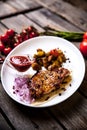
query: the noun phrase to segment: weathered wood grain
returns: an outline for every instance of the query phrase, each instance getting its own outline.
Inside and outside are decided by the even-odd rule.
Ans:
[[[35,22],[39,24],[39,25],[43,27],[48,26],[53,27],[51,28],[55,28],[59,30],[67,30],[67,29],[61,26],[57,23],[51,20],[51,18],[55,18],[55,15],[50,15],[52,14],[48,11],[44,9],[41,9],[41,10],[30,12],[32,13],[26,13],[26,17],[27,16]],[[52,16],[54,17],[51,17]]]
[[[5,26],[3,26],[0,22],[0,35],[4,34],[6,31],[7,30]]]
[[[44,8],[42,9],[40,9],[35,11],[29,12],[31,13],[26,13],[27,16],[42,27],[48,26],[55,29],[62,31],[74,31],[81,32],[81,30],[77,27],[76,27],[72,24],[68,22],[66,21],[68,20],[65,20],[59,16]]]
[[[23,15],[19,15],[9,18],[1,20],[2,23],[9,28],[13,29],[19,33],[20,32],[25,28],[31,25],[38,29],[38,31],[41,31],[39,32],[43,31],[43,29],[32,21],[28,19],[28,18]]]
[[[0,18],[3,16],[17,12],[15,11],[17,10],[6,3],[4,3],[0,1]]]
[[[81,29],[85,30],[86,32],[87,26],[87,12],[85,12],[85,11],[75,7],[75,6],[72,5],[66,2],[65,2],[62,0],[55,1],[55,2],[51,4],[44,4],[44,2],[40,0],[35,0],[38,2],[43,6],[47,8],[55,13],[59,15],[65,19],[69,20],[68,21]],[[48,2],[50,3],[50,1]]]
[[[51,108],[50,110],[52,115],[55,115],[55,118],[61,122],[62,122],[66,129],[69,130],[86,130],[87,128],[87,100],[82,96],[76,92],[74,95],[73,95],[68,99],[62,103],[58,104],[58,105]]]
[[[20,0],[14,0],[16,1],[10,0],[9,0],[5,2],[0,1],[0,18],[3,18],[11,15],[18,14],[20,12],[26,11],[29,10],[36,9],[41,7],[41,5],[38,5],[40,4],[34,1],[29,1],[25,0],[21,2]]]
[[[12,0],[8,0],[7,2],[6,0],[6,3],[13,7],[18,11],[16,12],[26,10],[28,9],[29,10],[40,7],[42,6],[33,0],[32,1],[30,0],[23,0],[22,2],[19,0],[14,0],[16,1]]]
[[[80,8],[87,11],[87,0],[74,0],[76,1],[72,0],[63,0],[70,3],[71,4],[72,4],[78,8]]]
[[[58,0],[43,0],[45,1],[39,0],[33,0],[35,1],[43,6],[44,5],[48,5],[48,6],[56,2]]]
[[[0,112],[0,130],[11,130],[13,129],[9,126],[4,118]]]

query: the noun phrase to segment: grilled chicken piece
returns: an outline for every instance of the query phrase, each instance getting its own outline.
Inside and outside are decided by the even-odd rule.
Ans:
[[[33,76],[30,82],[30,91],[31,97],[35,98],[39,98],[46,94],[47,94],[53,91],[54,90],[59,89],[60,87],[60,85],[66,77],[70,75],[70,71],[68,69],[62,68],[58,68],[60,69],[56,69],[55,71],[44,70],[40,70],[37,74]]]

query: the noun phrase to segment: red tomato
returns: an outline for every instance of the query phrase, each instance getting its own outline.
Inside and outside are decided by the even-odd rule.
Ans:
[[[4,48],[3,52],[6,56],[7,55],[11,52],[12,49],[9,47],[5,48]]]
[[[28,35],[26,31],[27,30],[23,30],[21,34],[22,40],[24,41],[28,39]]]
[[[39,35],[35,32],[31,32],[29,35],[29,38],[32,38],[37,36]]]
[[[80,51],[82,52],[83,56],[87,57],[87,40],[86,39],[84,40],[80,43]]]
[[[18,45],[21,43],[18,42],[14,43],[14,47],[18,46]]]
[[[83,40],[86,39],[87,39],[87,32],[85,32],[83,36]]]
[[[56,57],[59,55],[57,54],[59,54],[57,49],[54,49],[50,51],[50,54]]]
[[[6,34],[1,35],[1,39],[0,37],[1,41],[1,42],[6,43],[8,40],[8,35]]]
[[[31,32],[33,30],[32,26],[29,26],[27,29],[28,32]]]
[[[1,41],[0,43],[0,51],[3,51],[5,47],[3,43]]]
[[[8,36],[13,37],[15,33],[16,32],[12,29],[8,29],[6,33]]]
[[[26,36],[27,35],[27,31],[25,29],[23,30],[22,30],[21,34],[22,36]]]
[[[17,34],[16,37],[17,42],[21,43],[22,41],[22,36],[19,34]]]

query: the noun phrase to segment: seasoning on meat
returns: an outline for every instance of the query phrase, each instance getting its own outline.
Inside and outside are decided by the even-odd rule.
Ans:
[[[31,97],[35,98],[36,99],[42,97],[42,96],[51,92],[57,89],[59,89],[61,84],[66,77],[70,75],[70,71],[67,69],[61,67],[55,70],[56,71],[45,70],[41,70],[34,75],[29,83],[30,89],[30,93]]]

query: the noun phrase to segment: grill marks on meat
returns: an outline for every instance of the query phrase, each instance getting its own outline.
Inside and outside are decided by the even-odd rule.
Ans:
[[[54,90],[59,89],[60,87],[60,85],[67,76],[69,76],[70,72],[68,69],[63,68],[59,68],[54,71],[44,70],[40,70],[37,74],[33,76],[29,84],[30,88],[30,93],[31,97],[35,98],[39,98],[46,94],[47,94],[53,91]]]

